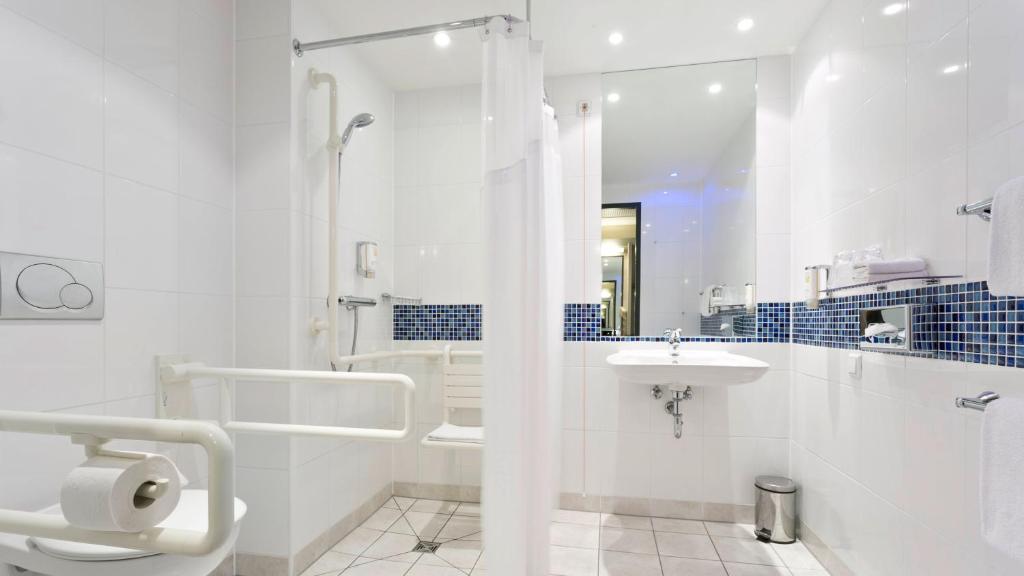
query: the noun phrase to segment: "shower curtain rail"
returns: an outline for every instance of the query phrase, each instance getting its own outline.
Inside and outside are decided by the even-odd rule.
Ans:
[[[258,434],[357,439],[396,442],[406,439],[415,425],[415,382],[405,374],[345,372],[302,370],[261,369],[210,367],[177,355],[157,356],[157,418],[183,418],[187,415],[171,413],[170,406],[179,406],[180,402],[172,401],[171,396],[178,392],[173,386],[191,386],[192,380],[200,378],[220,378],[221,396],[220,426],[226,431]],[[403,391],[404,426],[400,429],[345,427],[326,425],[304,425],[300,424],[233,421],[230,381],[243,382],[275,382],[284,384],[296,382],[308,382],[326,384],[356,384],[398,385]]]
[[[305,52],[341,46],[429,34],[445,31],[450,31],[484,26],[491,19],[497,17],[504,18],[510,27],[513,23],[521,23],[522,19],[509,15],[487,16],[438,24],[401,29],[304,43],[297,38],[293,40],[293,49],[297,57],[302,57]]]

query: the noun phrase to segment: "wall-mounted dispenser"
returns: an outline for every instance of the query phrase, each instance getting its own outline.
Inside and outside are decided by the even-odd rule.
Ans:
[[[822,289],[822,284],[827,282],[829,267],[828,265],[813,265],[805,267],[804,285],[805,299],[806,305],[808,309],[818,309],[820,301],[820,293]]]
[[[911,305],[893,306],[862,309],[859,314],[859,334],[861,339],[860,348],[869,350],[904,351],[910,351],[913,344],[913,328],[912,323],[913,309]]]
[[[376,277],[376,271],[379,254],[379,245],[375,242],[364,241],[357,243],[357,273],[362,277],[371,279]]]

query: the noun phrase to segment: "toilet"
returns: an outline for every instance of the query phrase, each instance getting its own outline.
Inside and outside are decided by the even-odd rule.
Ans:
[[[233,548],[238,535],[241,520],[245,516],[247,508],[244,502],[236,498],[234,527],[228,540],[212,554],[196,557],[164,554],[137,550],[5,533],[0,533],[0,576],[161,576],[206,576],[216,569]],[[179,503],[173,513],[157,526],[203,532],[207,529],[207,492],[203,490],[183,490]],[[60,507],[55,505],[41,512],[60,514]]]

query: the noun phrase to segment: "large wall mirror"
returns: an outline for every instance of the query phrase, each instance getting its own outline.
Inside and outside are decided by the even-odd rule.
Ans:
[[[687,335],[720,336],[753,336],[755,329],[755,160],[756,62],[749,60],[610,73],[603,74],[601,258],[603,270],[601,292],[602,334],[610,336],[659,336],[667,329],[683,328]]]

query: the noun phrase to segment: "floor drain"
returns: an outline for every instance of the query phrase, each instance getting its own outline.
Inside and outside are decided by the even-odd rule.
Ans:
[[[413,550],[413,552],[427,553],[434,554],[441,545],[441,543],[437,542],[423,541],[419,541]]]

